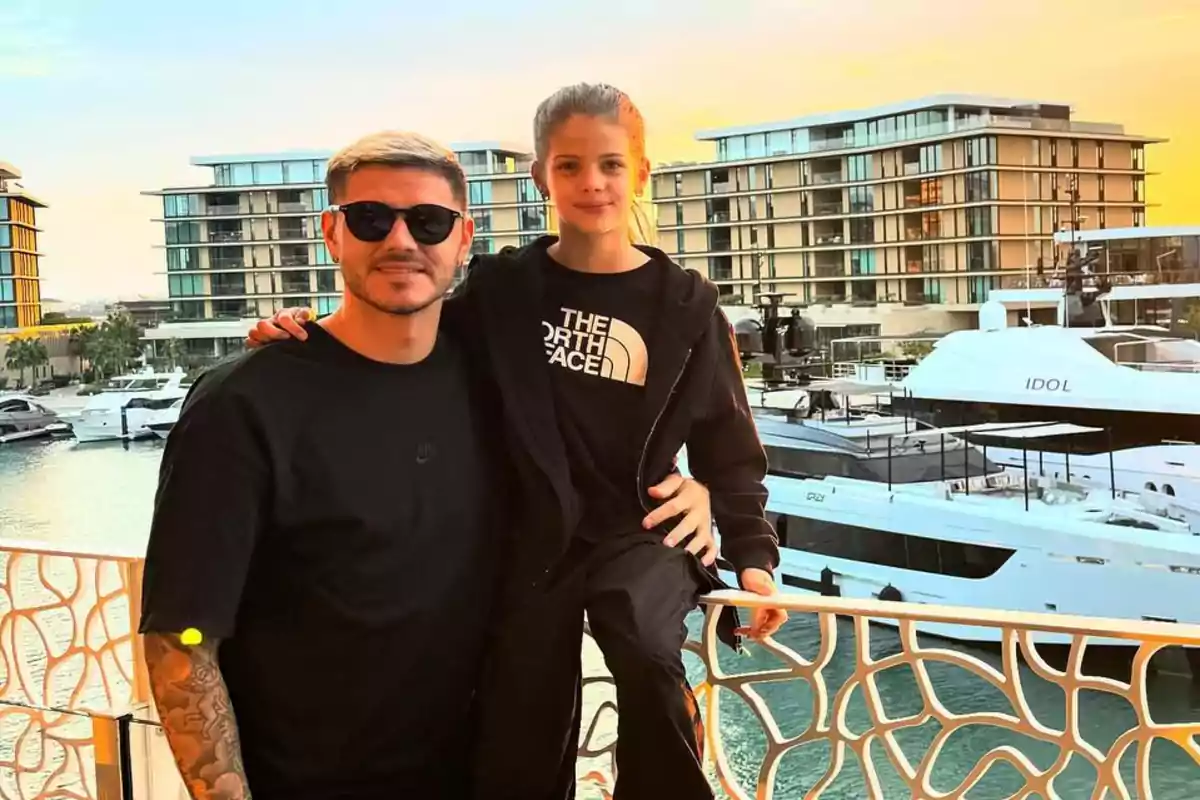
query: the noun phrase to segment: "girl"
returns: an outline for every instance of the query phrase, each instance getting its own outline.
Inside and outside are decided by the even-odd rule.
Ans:
[[[701,594],[723,585],[693,554],[641,527],[653,501],[648,489],[673,472],[675,454],[686,444],[692,472],[711,492],[712,513],[722,536],[722,551],[747,591],[773,596],[778,540],[764,516],[766,460],[748,407],[731,327],[718,306],[718,290],[698,274],[683,270],[656,248],[634,244],[647,230],[637,204],[650,175],[642,116],[624,93],[608,85],[579,84],[561,89],[537,107],[533,180],[558,213],[559,237],[547,236],[515,252],[476,257],[443,313],[471,329],[500,389],[524,511],[506,572],[501,624],[481,688],[476,788],[480,797],[538,800],[571,796],[579,721],[579,677],[584,611],[616,684],[619,712],[616,796],[622,800],[712,798],[702,767],[702,728],[681,658],[686,620]],[[780,609],[755,610],[748,633],[757,639],[774,633],[787,617]],[[267,321],[257,328],[261,341],[287,335]],[[290,312],[280,312],[277,324],[295,331]],[[726,617],[727,642],[735,632]]]

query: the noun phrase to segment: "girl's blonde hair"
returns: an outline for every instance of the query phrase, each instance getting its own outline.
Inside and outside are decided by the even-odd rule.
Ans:
[[[628,95],[611,85],[578,83],[560,89],[540,103],[534,116],[534,138],[536,159],[543,164],[548,154],[550,137],[557,128],[574,114],[604,119],[621,125],[628,132],[632,158],[639,167],[646,154],[644,119]],[[635,197],[629,210],[630,217],[629,234],[633,244],[653,244],[656,236],[654,225],[642,206],[640,198]]]

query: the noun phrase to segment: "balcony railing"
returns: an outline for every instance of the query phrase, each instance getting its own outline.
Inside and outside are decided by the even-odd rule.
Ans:
[[[705,751],[710,780],[724,795],[738,800],[795,798],[1132,797],[1152,799],[1150,747],[1159,741],[1182,750],[1197,772],[1184,786],[1200,779],[1200,722],[1166,723],[1155,719],[1148,706],[1147,678],[1150,660],[1167,646],[1200,646],[1200,626],[935,606],[916,603],[790,595],[771,604],[786,606],[794,624],[806,624],[814,631],[811,656],[773,641],[751,646],[763,654],[748,668],[732,669],[715,632],[721,608],[727,604],[746,609],[767,604],[763,598],[738,592],[721,592],[708,596],[701,630],[684,647],[699,660],[698,675],[690,676],[705,720]],[[601,669],[586,676],[584,707],[593,711],[584,721],[580,775],[608,799],[614,784],[616,702],[611,680]],[[1093,727],[1079,724],[1081,697],[1086,692],[1123,700],[1132,711],[1132,721],[1107,744],[1092,740]],[[1084,656],[1091,640],[1129,645],[1134,653],[1129,681],[1085,675]],[[990,659],[941,646],[924,638],[928,631],[964,626],[998,632],[1000,658]],[[977,693],[995,700],[1001,706],[983,711],[957,711],[963,701],[944,690],[949,669],[975,680]],[[1030,698],[1044,693],[1045,684],[1058,685],[1065,700],[1065,725],[1051,725],[1032,710]],[[1068,641],[1065,670],[1049,665],[1034,640],[1048,635]],[[879,647],[897,634],[877,634],[879,622],[898,631],[899,646]],[[910,687],[906,703],[884,702],[894,700],[898,681]],[[1086,779],[1072,766],[1080,762],[1091,768]],[[787,720],[776,712],[783,705],[792,711]]]
[[[243,241],[243,232],[239,230],[234,231],[210,231],[209,236],[209,241],[216,243],[239,242]]]
[[[1200,722],[1163,722],[1149,708],[1147,680],[1151,659],[1168,646],[1200,647],[1200,626],[1001,611],[806,595],[784,595],[773,602],[790,610],[789,627],[804,630],[795,648],[773,641],[748,645],[750,657],[738,657],[717,641],[717,620],[725,604],[749,610],[768,601],[742,592],[721,592],[705,597],[705,611],[697,614],[684,652],[703,717],[706,766],[716,790],[738,800],[802,797],[1101,797],[1152,798],[1150,746],[1160,740],[1175,744],[1172,766],[1186,771],[1174,781],[1184,787],[1200,779]],[[0,653],[6,669],[0,687],[0,799],[119,798],[183,800],[187,797],[153,711],[137,628],[142,579],[141,558],[126,552],[78,552],[33,542],[0,541]],[[591,641],[585,643],[584,721],[578,771],[581,790],[612,798],[617,707],[612,684]],[[1128,681],[1085,675],[1084,656],[1091,643],[1125,645],[1134,652]],[[997,657],[955,650],[926,637],[950,629],[989,630],[1000,644]],[[1122,700],[1123,712],[1106,718],[1105,743],[1080,718],[1085,694]],[[1065,641],[1065,669],[1050,665],[1035,641]],[[946,683],[947,670],[975,682],[976,711],[961,709],[962,680]],[[1038,715],[1050,683],[1059,688],[1065,714]],[[1083,778],[1072,764],[1087,765]]]
[[[206,214],[214,216],[221,215],[237,215],[241,213],[240,206],[233,204],[227,205],[211,205],[206,208]]]
[[[312,212],[313,208],[311,202],[281,202],[278,206],[280,213]]]

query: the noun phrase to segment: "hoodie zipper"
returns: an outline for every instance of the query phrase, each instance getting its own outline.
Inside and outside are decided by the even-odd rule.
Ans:
[[[666,400],[658,412],[644,442],[637,470],[637,488],[639,501],[644,510],[648,513],[652,510],[645,500],[643,491],[644,469],[649,447],[656,429],[675,392],[678,384],[690,360],[694,348],[689,348],[668,393]]]

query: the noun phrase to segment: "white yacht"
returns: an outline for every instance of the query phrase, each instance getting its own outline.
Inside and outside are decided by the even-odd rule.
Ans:
[[[821,476],[830,466],[830,430],[760,419],[760,431],[771,462],[767,511],[782,540],[780,580],[784,590],[935,604],[1139,619],[1200,622],[1200,509],[1160,492],[1145,491],[1135,495],[1083,487],[1028,470],[1019,474],[1000,470],[957,436],[968,431],[925,430],[885,445],[882,437],[867,451],[847,440],[837,448],[841,459],[861,463]],[[963,641],[998,641],[997,629],[928,623],[925,632]],[[1029,429],[1025,437],[1083,435],[1066,424]],[[1064,643],[1066,638],[1050,634],[1034,638],[1044,643]],[[935,479],[943,464],[953,478]],[[886,447],[892,454],[880,460],[877,453]]]
[[[882,380],[886,370],[893,391],[888,406],[892,412],[938,428],[993,422],[1010,423],[1056,420],[1088,428],[1083,435],[1038,438],[1036,453],[1023,453],[1022,443],[991,435],[986,455],[1003,466],[1017,467],[1028,454],[1036,458],[1040,473],[1102,489],[1113,483],[1121,492],[1158,491],[1200,504],[1200,341],[1173,336],[1167,329],[1150,326],[1065,327],[1061,326],[1005,327],[1003,310],[985,307],[980,316],[981,329],[957,331],[937,339],[925,357],[881,363],[835,363],[835,374],[862,380]]]
[[[155,435],[144,426],[150,420],[151,412],[169,408],[175,401],[185,397],[190,386],[185,381],[186,376],[182,369],[178,368],[171,372],[159,373],[149,369],[111,379],[101,391],[90,399],[78,416],[72,422],[72,429],[77,440],[82,443],[90,442],[145,438]]]

